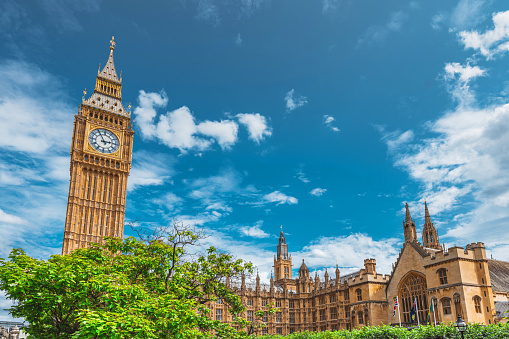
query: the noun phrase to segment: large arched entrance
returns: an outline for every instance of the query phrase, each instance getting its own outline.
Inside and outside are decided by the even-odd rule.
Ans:
[[[413,305],[415,299],[417,303],[418,314],[420,323],[425,323],[428,309],[426,294],[427,285],[426,284],[426,280],[424,276],[416,272],[410,272],[401,281],[398,293],[402,318],[402,321],[406,323],[411,323],[411,310]]]

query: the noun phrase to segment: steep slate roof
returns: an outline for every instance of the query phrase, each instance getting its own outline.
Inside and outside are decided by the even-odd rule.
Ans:
[[[488,265],[491,281],[492,286],[492,290],[498,292],[509,292],[509,262],[502,261],[490,259],[488,259]]]
[[[509,311],[509,302],[505,302],[499,301],[495,303],[496,317],[503,317],[507,316],[507,313],[505,312]]]

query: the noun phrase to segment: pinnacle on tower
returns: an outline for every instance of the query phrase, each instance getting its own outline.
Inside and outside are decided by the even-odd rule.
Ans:
[[[404,230],[404,234],[405,242],[417,242],[416,228],[414,219],[412,221],[411,215],[409,209],[408,203],[405,203],[405,211],[406,209],[405,221],[403,222]]]
[[[425,221],[423,229],[422,236],[423,246],[429,248],[440,250],[441,248],[439,240],[438,234],[431,220],[426,201],[425,202]]]
[[[425,201],[425,224],[427,224],[431,223],[431,220],[430,215],[428,209],[426,199]]]
[[[407,223],[411,223],[412,221],[411,215],[409,209],[408,203],[406,203],[405,206],[406,211],[405,222]]]
[[[113,53],[116,44],[114,40],[114,39],[113,35],[110,41],[110,52],[108,60],[105,66],[101,72],[97,74],[99,76],[115,82],[121,82],[121,80],[117,75],[113,59]]]

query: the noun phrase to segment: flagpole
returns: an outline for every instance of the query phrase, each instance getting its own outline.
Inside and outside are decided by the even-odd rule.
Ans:
[[[401,328],[401,322],[400,307],[399,302],[399,298],[397,295],[398,308],[399,324]]]
[[[419,316],[418,312],[420,311],[418,309],[417,298],[415,298],[416,312],[418,324],[419,327],[420,325]]]
[[[436,326],[436,314],[435,307],[433,303],[433,298],[432,301],[431,300],[433,306],[433,310],[434,322],[435,328]]]

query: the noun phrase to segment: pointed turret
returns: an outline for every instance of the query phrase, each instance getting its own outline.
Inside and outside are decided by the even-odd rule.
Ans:
[[[98,70],[98,74],[96,79],[96,83],[94,91],[91,97],[87,100],[83,99],[83,104],[108,112],[128,117],[130,117],[130,112],[125,110],[122,103],[122,79],[117,74],[113,59],[113,53],[116,44],[113,36],[110,45],[110,53],[106,65],[102,70]]]
[[[335,272],[336,276],[336,285],[339,285],[340,283],[340,271],[338,265],[339,264],[336,264],[336,268]]]
[[[260,278],[259,273],[257,270],[256,285],[256,290],[257,292],[260,291]]]
[[[270,284],[270,293],[273,294],[274,292],[274,281],[272,272],[271,271]]]
[[[243,291],[246,290],[245,277],[244,271],[242,274],[241,281],[241,288]]]
[[[417,239],[415,222],[411,217],[408,204],[406,202],[405,206],[406,212],[405,221],[403,222],[404,230],[404,234],[405,242],[417,242]]]
[[[299,278],[305,278],[309,276],[309,270],[303,259],[300,267],[298,272],[299,276]]]
[[[439,250],[441,249],[438,234],[431,220],[426,201],[425,202],[425,221],[423,229],[422,237],[423,245],[424,247]]]
[[[281,226],[280,236],[279,239],[279,243],[277,247],[277,256],[276,258],[277,260],[282,259],[287,260],[288,258],[288,246],[286,243],[286,242],[282,228],[282,224]]]
[[[328,286],[329,282],[329,275],[327,271],[327,267],[325,273],[324,279],[325,277],[325,286]]]
[[[279,242],[277,246],[277,253],[274,261],[275,275],[275,280],[280,284],[282,279],[292,279],[292,259],[291,255],[289,255],[288,251],[288,247],[282,228],[282,224],[280,233]]]
[[[411,215],[409,209],[408,203],[405,203],[406,214],[405,219],[405,223],[411,223],[412,221]]]

